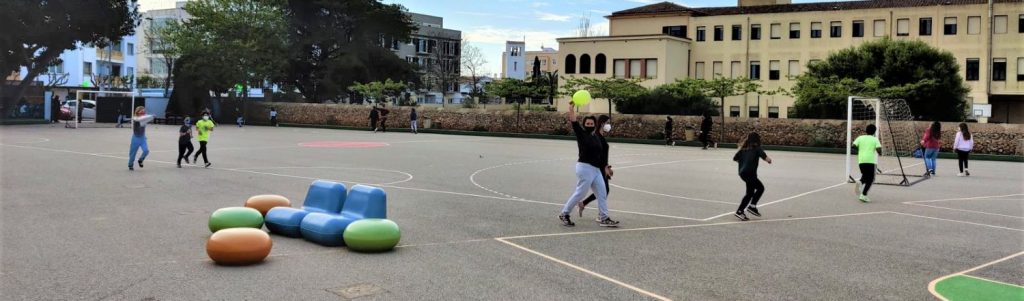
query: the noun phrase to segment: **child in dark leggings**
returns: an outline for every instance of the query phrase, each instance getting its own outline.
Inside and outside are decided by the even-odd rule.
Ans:
[[[740,205],[734,215],[739,219],[743,221],[750,220],[743,211],[745,210],[756,216],[760,217],[761,215],[756,206],[764,191],[764,184],[758,179],[757,174],[759,159],[762,159],[771,165],[772,159],[768,157],[762,148],[760,136],[755,132],[751,132],[741,145],[740,149],[734,156],[733,160],[739,163],[739,176],[745,182],[746,190]]]
[[[954,151],[956,152],[958,159],[959,171],[958,176],[970,176],[968,163],[970,152],[972,151],[974,144],[973,138],[966,123],[959,123],[959,130],[956,136],[954,144]]]

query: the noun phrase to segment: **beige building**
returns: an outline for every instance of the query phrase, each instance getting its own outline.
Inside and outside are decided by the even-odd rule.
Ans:
[[[949,0],[888,0],[790,4],[788,0],[740,0],[737,7],[690,8],[666,2],[616,12],[607,17],[610,22],[610,36],[559,39],[559,52],[563,62],[562,74],[566,76],[601,78],[617,77],[644,78],[642,86],[653,87],[685,78],[710,78],[716,75],[731,77],[744,76],[760,80],[765,89],[788,88],[795,84],[787,77],[801,74],[808,62],[825,59],[829,53],[885,37],[901,40],[920,40],[954,54],[960,63],[961,75],[971,90],[967,99],[973,112],[991,106],[992,118],[979,118],[980,121],[1024,123],[1024,1],[1016,0]],[[793,97],[752,94],[728,98],[725,105],[728,115],[740,117],[786,118],[794,103]],[[584,111],[608,111],[607,102],[592,102]],[[559,107],[564,110],[568,99],[563,99]]]

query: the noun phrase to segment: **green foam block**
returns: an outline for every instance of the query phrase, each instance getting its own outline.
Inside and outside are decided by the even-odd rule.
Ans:
[[[343,236],[346,246],[351,250],[361,252],[383,252],[393,249],[398,243],[401,237],[401,233],[399,227],[395,222],[385,219],[363,219],[354,222],[347,226]]]
[[[209,219],[208,226],[211,232],[216,232],[223,229],[247,227],[248,228],[262,228],[264,220],[262,214],[257,210],[245,207],[229,207],[219,209],[212,213]]]

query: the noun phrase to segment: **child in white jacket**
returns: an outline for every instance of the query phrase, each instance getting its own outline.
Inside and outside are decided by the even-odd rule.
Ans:
[[[968,128],[966,123],[960,123],[958,132],[955,139],[953,148],[957,155],[958,159],[959,171],[958,176],[962,177],[970,175],[968,168],[969,155],[973,148],[974,144],[973,138]]]

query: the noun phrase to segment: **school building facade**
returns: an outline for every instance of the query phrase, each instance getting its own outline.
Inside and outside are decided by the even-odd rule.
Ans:
[[[1024,0],[884,0],[793,4],[788,0],[739,0],[737,6],[726,7],[692,8],[664,2],[616,12],[608,16],[610,23],[609,36],[559,39],[559,55],[562,59],[561,73],[565,76],[597,78],[643,78],[641,85],[651,88],[685,78],[739,77],[744,76],[759,80],[764,89],[789,88],[796,83],[788,77],[801,74],[808,63],[826,59],[830,53],[884,37],[896,40],[919,40],[952,53],[960,64],[960,72],[970,90],[967,98],[969,114],[983,113],[992,117],[976,116],[980,122],[1024,123]],[[795,103],[792,96],[751,94],[726,98],[726,115],[740,117],[786,118]],[[609,111],[607,102],[597,100],[581,110],[595,112]],[[564,110],[569,99],[562,99],[559,107]]]

